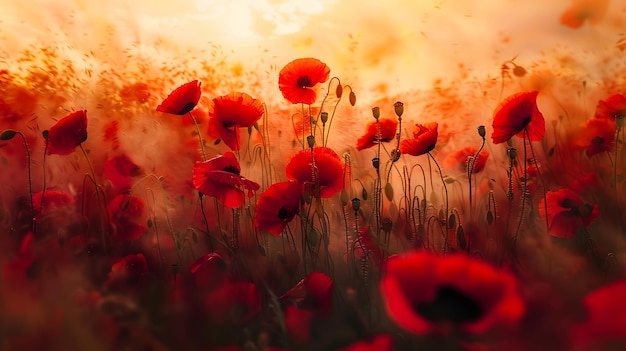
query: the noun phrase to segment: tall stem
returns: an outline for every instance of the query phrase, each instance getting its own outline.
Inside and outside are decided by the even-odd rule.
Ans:
[[[204,147],[204,143],[202,138],[201,135],[198,123],[196,119],[192,114],[191,111],[188,113],[192,120],[194,124],[196,130],[197,136],[199,140],[203,161],[206,161],[207,159]]]

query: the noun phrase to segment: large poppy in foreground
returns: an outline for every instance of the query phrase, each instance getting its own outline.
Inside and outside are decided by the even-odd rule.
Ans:
[[[294,104],[302,103],[305,104],[313,104],[317,98],[317,94],[314,88],[317,84],[325,82],[329,79],[330,71],[329,67],[324,63],[317,59],[313,58],[299,58],[287,64],[279,73],[279,88],[285,99]]]
[[[402,256],[393,256],[386,262],[380,284],[382,295],[388,315],[397,325],[409,332],[416,334],[425,334],[437,331],[439,325],[454,325],[468,333],[484,333],[497,326],[512,326],[520,320],[525,312],[525,306],[518,292],[516,279],[508,273],[500,271],[485,263],[463,255],[442,257],[423,251],[416,251]]]
[[[548,220],[548,232],[554,236],[564,238],[569,238],[574,236],[578,228],[587,226],[600,216],[598,205],[585,203],[577,193],[567,188],[564,188],[559,190],[546,192],[545,199],[541,203],[539,207],[539,214],[544,220],[546,217],[545,203],[547,202]]]
[[[209,113],[209,126],[211,135],[216,138],[220,138],[234,151],[239,150],[241,141],[239,130],[240,127],[252,127],[262,116],[264,112],[264,108],[261,102],[244,93],[237,92],[222,96],[213,99]]]
[[[341,159],[332,149],[325,147],[315,147],[311,150],[303,150],[296,154],[290,161],[286,167],[286,174],[288,179],[294,180],[304,184],[307,190],[311,191],[315,194],[318,189],[320,198],[328,198],[338,193],[343,187],[343,167]]]
[[[78,146],[87,139],[87,121],[86,110],[80,110],[72,113],[59,120],[56,124],[49,129],[46,141],[47,145],[47,154],[67,155],[75,151],[76,147]]]
[[[181,116],[190,112],[195,108],[199,101],[201,96],[201,84],[197,79],[177,87],[156,109],[157,111]]]
[[[586,121],[580,135],[575,140],[575,148],[584,149],[587,156],[590,157],[594,155],[608,151],[613,150],[617,125],[613,120],[606,118],[592,118]]]
[[[414,130],[412,139],[406,139],[401,142],[400,147],[400,151],[404,154],[408,154],[414,156],[419,156],[428,153],[434,149],[438,138],[438,123],[429,123],[424,125],[420,124],[416,124]]]
[[[256,208],[256,215],[254,219],[254,223],[256,227],[275,236],[279,235],[289,222],[299,213],[301,204],[301,198],[303,194],[303,187],[301,183],[293,182],[280,182],[272,185],[265,190],[259,197]]]
[[[531,91],[516,93],[503,100],[495,110],[494,114],[492,139],[494,144],[506,142],[514,136],[523,137],[526,131],[530,141],[538,141],[544,138],[545,132],[545,120],[542,114],[538,108],[536,100],[538,95],[538,91]]]
[[[260,185],[239,175],[241,170],[238,160],[232,152],[228,152],[223,155],[220,155],[206,161],[200,161],[196,162],[193,168],[193,176],[192,180],[195,188],[204,195],[215,197],[228,208],[237,208],[244,204],[245,197],[244,190],[248,190],[248,197],[253,197],[253,191],[260,189]]]
[[[396,137],[398,121],[394,119],[380,119],[376,122],[370,122],[367,127],[364,135],[358,139],[357,144],[357,150],[362,150],[370,148],[377,145],[378,136],[380,138],[380,142],[388,142],[392,140]],[[380,136],[377,135],[380,130]]]
[[[626,280],[615,282],[597,289],[586,296],[583,301],[583,304],[587,313],[587,317],[586,321],[575,326],[572,330],[572,341],[577,350],[623,350],[623,348],[605,348],[601,347],[613,342],[621,341],[621,347],[626,346],[626,298]]]

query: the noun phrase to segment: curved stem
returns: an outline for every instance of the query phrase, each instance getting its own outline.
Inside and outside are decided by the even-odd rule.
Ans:
[[[191,111],[188,113],[192,120],[194,124],[199,141],[202,155],[204,161],[208,160],[207,159],[204,147],[204,143],[202,138],[201,135],[198,123],[196,119],[192,114]]]

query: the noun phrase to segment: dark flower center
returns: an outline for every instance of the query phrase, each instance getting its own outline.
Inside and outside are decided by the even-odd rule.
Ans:
[[[431,144],[433,145],[430,145],[427,147],[425,152],[427,153],[431,151],[435,148],[435,144]]]
[[[285,221],[289,219],[289,214],[287,210],[283,207],[281,207],[278,212],[278,218],[282,220],[283,221]]]
[[[236,167],[232,166],[228,166],[224,168],[221,170],[227,172],[232,173],[238,175],[240,174],[240,172]]]
[[[298,87],[303,87],[301,88],[307,87],[311,87],[313,86],[311,78],[308,76],[299,76],[296,83]]]
[[[522,129],[524,128],[531,122],[532,118],[530,117],[526,117],[522,122]]]
[[[595,146],[602,146],[604,143],[604,138],[597,136],[591,140],[591,144]]]
[[[438,322],[449,321],[455,323],[462,323],[476,321],[482,316],[483,312],[479,304],[469,297],[453,287],[443,286],[438,289],[435,297],[433,301],[426,303],[421,303],[414,305],[414,309],[424,318],[432,322]]]
[[[195,105],[193,102],[188,102],[178,113],[178,115],[184,115],[190,112],[194,109]]]

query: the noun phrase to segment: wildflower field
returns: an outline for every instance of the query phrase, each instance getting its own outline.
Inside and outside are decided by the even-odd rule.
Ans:
[[[0,350],[372,350],[626,350],[626,135],[626,3],[622,0],[495,1],[476,2],[459,0],[363,4],[350,0],[219,2],[209,0],[165,2],[34,1],[35,5],[9,0],[0,10]]]

